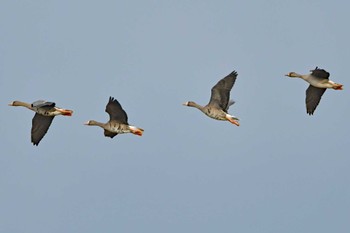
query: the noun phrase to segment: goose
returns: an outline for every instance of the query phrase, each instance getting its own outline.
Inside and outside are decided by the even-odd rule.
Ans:
[[[330,80],[329,79],[330,73],[324,70],[317,67],[313,70],[310,70],[311,74],[303,75],[299,74],[295,72],[291,72],[285,75],[286,76],[293,78],[300,78],[304,80],[310,84],[306,91],[306,98],[305,100],[306,104],[306,108],[307,114],[312,115],[314,114],[314,112],[320,101],[322,96],[326,90],[326,89],[343,90],[343,85],[341,84],[336,83]]]
[[[234,101],[230,100],[230,92],[235,82],[238,74],[235,70],[228,75],[219,81],[216,85],[212,87],[211,92],[211,97],[209,102],[206,106],[202,106],[192,101],[185,102],[183,105],[185,106],[197,108],[209,117],[214,119],[224,121],[228,121],[233,124],[239,127],[239,119],[232,115],[228,114],[228,110],[231,105],[235,103]]]
[[[143,129],[128,124],[128,118],[126,113],[123,109],[119,102],[114,98],[110,97],[105,110],[109,115],[110,116],[110,120],[106,123],[102,123],[94,120],[90,120],[85,123],[85,125],[92,126],[98,126],[104,129],[104,133],[105,137],[108,137],[112,138],[118,134],[128,133],[132,133],[141,137],[144,131]]]
[[[9,104],[9,106],[20,106],[25,107],[35,112],[35,114],[32,120],[31,137],[31,141],[36,147],[47,132],[55,116],[59,115],[68,116],[72,116],[73,111],[56,107],[54,102],[50,102],[42,100],[38,100],[30,104],[25,102],[19,101],[14,101]]]

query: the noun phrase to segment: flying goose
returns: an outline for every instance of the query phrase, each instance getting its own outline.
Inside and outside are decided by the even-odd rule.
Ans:
[[[306,107],[307,113],[312,116],[314,112],[320,101],[322,96],[326,90],[327,88],[331,88],[335,90],[343,90],[343,85],[341,84],[336,83],[330,80],[329,79],[330,74],[326,71],[323,69],[319,69],[317,66],[314,70],[310,70],[311,74],[303,75],[293,72],[291,72],[285,75],[286,76],[293,78],[300,78],[304,80],[310,84],[306,91]]]
[[[234,104],[234,101],[229,99],[231,90],[233,86],[238,75],[236,71],[234,71],[219,81],[211,90],[211,97],[209,102],[206,106],[202,106],[192,101],[189,101],[183,104],[183,105],[196,108],[203,112],[203,113],[209,117],[217,120],[228,121],[235,125],[240,126],[238,118],[227,113],[230,105]]]
[[[128,118],[126,113],[118,101],[112,97],[110,97],[105,110],[109,115],[110,116],[110,120],[106,123],[101,123],[93,120],[89,120],[89,121],[85,123],[85,125],[96,126],[98,126],[104,129],[104,136],[112,138],[118,134],[128,133],[132,133],[139,136],[142,136],[144,130],[128,124]]]
[[[34,102],[31,104],[24,102],[18,101],[14,101],[9,104],[9,106],[20,106],[25,107],[35,112],[36,112],[32,120],[31,139],[32,144],[37,146],[41,140],[47,132],[55,116],[59,115],[68,116],[72,116],[73,111],[60,108],[56,107],[54,102],[48,102],[43,100],[39,100]]]

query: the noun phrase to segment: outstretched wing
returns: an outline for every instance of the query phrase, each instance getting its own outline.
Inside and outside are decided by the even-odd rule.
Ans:
[[[114,133],[107,130],[104,130],[104,133],[105,137],[109,137],[112,138],[118,134],[119,133]]]
[[[229,105],[230,92],[235,82],[238,75],[236,71],[234,71],[219,81],[211,90],[211,97],[208,105],[210,105],[218,107],[225,111],[228,109]]]
[[[43,137],[44,137],[48,130],[54,118],[54,116],[44,116],[40,114],[36,113],[32,120],[31,138],[31,142],[35,145],[37,146]]]
[[[314,112],[320,101],[322,96],[326,90],[326,88],[318,88],[311,85],[310,84],[308,88],[306,91],[306,106],[307,112],[309,115],[313,115]]]
[[[313,70],[310,71],[312,72],[311,75],[313,76],[320,79],[329,79],[330,73],[324,70],[325,69],[320,69],[317,67]]]
[[[109,100],[108,105],[107,103],[105,111],[109,114],[110,118],[110,120],[114,120],[120,123],[127,124],[128,124],[128,118],[126,113],[118,101],[112,97],[110,97]]]
[[[31,105],[33,108],[38,109],[40,108],[48,110],[53,109],[51,108],[55,107],[55,103],[54,102],[50,102],[42,100],[40,100],[33,102]]]

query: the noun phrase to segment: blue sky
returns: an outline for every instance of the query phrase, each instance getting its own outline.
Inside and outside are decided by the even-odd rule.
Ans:
[[[1,103],[0,209],[0,232],[85,232],[251,232],[256,233],[285,232],[349,232],[350,201],[349,174],[349,118],[348,66],[350,34],[348,28],[350,4],[345,1],[162,1],[5,1],[0,2],[0,95]],[[211,86],[234,69],[240,74],[230,95],[237,103],[228,111],[241,119],[241,127],[210,119],[198,111],[181,105],[185,101],[192,100],[204,105],[209,101]],[[57,106],[74,110],[73,117],[56,117],[48,132],[37,148],[30,143],[31,120],[34,113],[25,109],[6,106],[13,100],[32,102],[39,99],[55,101]],[[307,116],[305,106],[305,91],[308,85],[301,80],[287,78],[283,75],[291,71],[306,73],[317,66],[331,72],[331,79],[344,85],[344,91],[327,90],[314,116]],[[120,135],[112,139],[104,137],[102,129],[84,126],[86,120],[108,121],[108,115],[103,111],[110,95],[118,99],[128,114],[130,123],[145,129],[143,137]]]

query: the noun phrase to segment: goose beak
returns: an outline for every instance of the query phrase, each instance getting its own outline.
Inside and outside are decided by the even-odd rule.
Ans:
[[[88,121],[83,124],[85,125],[89,125],[89,121]]]

